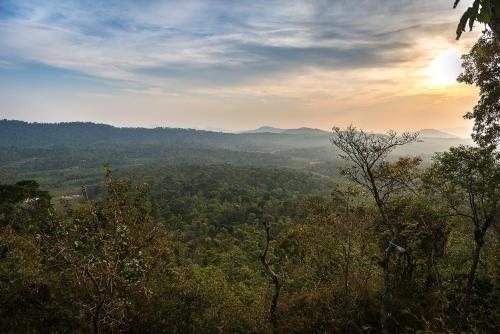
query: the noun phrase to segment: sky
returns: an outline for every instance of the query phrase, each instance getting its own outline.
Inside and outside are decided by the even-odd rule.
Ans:
[[[0,118],[42,122],[91,121],[121,126],[219,128],[235,131],[255,128],[263,125],[289,128],[305,126],[324,129],[352,124],[373,131],[397,130],[411,131],[426,128],[444,129],[451,133],[466,136],[472,125],[461,117],[473,107],[477,99],[477,89],[456,82],[455,77],[461,72],[460,55],[466,52],[478,37],[480,26],[457,42],[454,33],[460,16],[470,1],[461,1],[460,8],[453,10],[453,0],[347,0],[317,1],[271,0],[233,1],[67,0],[0,0]]]

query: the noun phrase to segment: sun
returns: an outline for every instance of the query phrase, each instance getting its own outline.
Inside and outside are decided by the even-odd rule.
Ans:
[[[456,80],[458,75],[462,72],[460,54],[459,50],[454,48],[446,50],[438,54],[427,67],[425,70],[426,75],[428,78],[427,83],[433,86],[448,86],[457,84]]]

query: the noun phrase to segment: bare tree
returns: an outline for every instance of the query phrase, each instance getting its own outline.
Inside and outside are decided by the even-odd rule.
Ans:
[[[401,158],[393,162],[389,161],[389,155],[397,147],[408,144],[417,140],[418,133],[404,133],[399,135],[393,130],[384,135],[368,133],[351,125],[345,129],[334,127],[330,142],[342,152],[338,155],[350,165],[341,169],[342,174],[352,181],[369,190],[374,200],[381,218],[386,227],[391,230],[391,237],[384,251],[381,263],[383,270],[383,290],[381,296],[380,320],[382,332],[388,333],[387,323],[388,305],[390,292],[389,279],[389,263],[392,250],[405,251],[397,245],[399,231],[397,223],[388,214],[387,206],[393,197],[408,189],[412,189],[417,178],[416,168],[421,163],[421,158]]]

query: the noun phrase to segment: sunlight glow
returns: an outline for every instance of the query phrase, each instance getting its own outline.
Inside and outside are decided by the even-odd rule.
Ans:
[[[428,77],[427,83],[433,86],[448,86],[457,84],[456,80],[458,75],[462,72],[461,64],[460,53],[458,49],[449,49],[438,54],[425,70],[425,72]]]

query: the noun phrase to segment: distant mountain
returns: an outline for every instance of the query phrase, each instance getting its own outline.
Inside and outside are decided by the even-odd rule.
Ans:
[[[292,135],[306,135],[325,136],[329,136],[330,132],[315,128],[303,127],[298,128],[290,129],[277,128],[268,126],[263,126],[254,130],[250,130],[242,132],[244,134],[250,134],[267,133]],[[423,129],[419,131],[420,135],[420,138],[431,138],[452,139],[456,139],[461,138],[454,135],[446,132],[434,129]]]
[[[455,127],[447,128],[443,128],[439,129],[439,130],[456,136],[460,138],[470,138],[471,136],[472,129],[472,125],[470,126]]]
[[[331,134],[327,131],[322,130],[314,128],[302,127],[301,128],[293,129],[288,129],[281,132],[283,134],[301,134],[320,135],[329,135]]]
[[[223,128],[211,127],[207,127],[202,130],[204,131],[216,132],[229,133],[234,133],[234,131],[228,130]]]
[[[457,139],[460,137],[445,132],[434,129],[423,129],[419,131],[421,139],[422,138],[434,138],[453,139]]]
[[[259,128],[254,130],[250,130],[242,132],[243,133],[269,133],[284,134],[317,135],[329,135],[330,133],[326,131],[314,128],[302,127],[301,128],[287,129],[278,128],[267,126],[263,126]]]
[[[284,131],[286,131],[286,129],[277,128],[268,126],[262,126],[257,129],[244,131],[241,133],[281,133]]]

